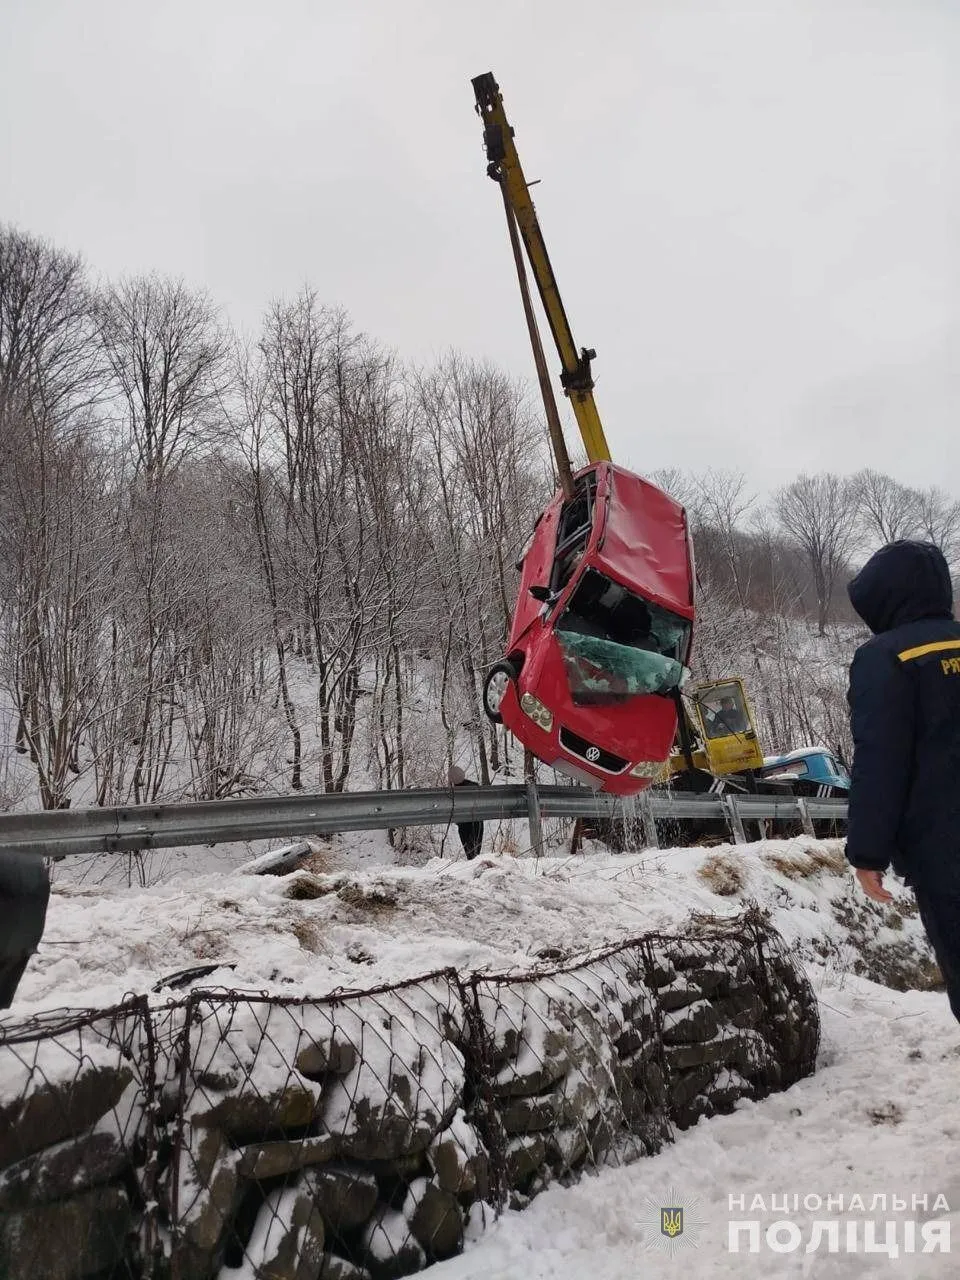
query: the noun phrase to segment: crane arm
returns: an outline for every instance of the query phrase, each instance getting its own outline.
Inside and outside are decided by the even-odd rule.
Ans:
[[[591,364],[596,352],[584,347],[578,352],[563,305],[534,206],[513,139],[513,130],[507,121],[500,90],[491,72],[472,79],[478,112],[483,122],[488,175],[500,183],[505,197],[513,211],[562,365],[561,382],[571,402],[590,463],[611,459],[594,397]]]

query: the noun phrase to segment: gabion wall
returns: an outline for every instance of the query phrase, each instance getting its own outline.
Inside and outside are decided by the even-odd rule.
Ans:
[[[649,935],[567,962],[525,973],[460,975],[447,969],[408,982],[305,1001],[226,991],[195,991],[182,1001],[152,1008],[142,998],[106,1011],[0,1024],[0,1278],[214,1280],[222,1268],[241,1268],[265,1280],[393,1280],[461,1251],[466,1229],[478,1227],[505,1206],[521,1207],[546,1186],[656,1153],[677,1129],[783,1087],[814,1071],[820,1024],[812,989],[764,918],[750,912],[732,922],[699,921],[681,936]]]

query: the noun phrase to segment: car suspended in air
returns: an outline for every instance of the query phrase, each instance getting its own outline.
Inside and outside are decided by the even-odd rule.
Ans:
[[[503,659],[487,672],[483,703],[490,719],[505,724],[532,755],[575,779],[618,795],[641,792],[665,768],[678,727],[679,689],[687,675],[694,614],[692,552],[684,509],[659,488],[613,464],[594,396],[593,350],[576,345],[556,281],[498,85],[490,72],[472,80],[483,131],[488,173],[500,189],[561,492],[540,517],[521,565],[521,583]],[[540,340],[524,265],[524,250],[561,363],[561,383],[571,405],[590,466],[573,473]]]
[[[651,483],[609,462],[599,462],[576,473],[571,500],[559,493],[541,515],[520,564],[521,579],[504,658],[487,672],[483,705],[489,718],[504,725],[538,758],[568,776],[613,794],[632,795],[646,788],[663,769],[677,733],[678,691],[688,676],[694,613],[694,575],[687,521],[683,507]]]

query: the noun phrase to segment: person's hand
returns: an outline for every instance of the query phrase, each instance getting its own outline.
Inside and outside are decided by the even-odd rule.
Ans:
[[[883,887],[883,873],[873,869],[856,868],[856,877],[866,895],[874,901],[884,904],[894,901],[893,895]]]

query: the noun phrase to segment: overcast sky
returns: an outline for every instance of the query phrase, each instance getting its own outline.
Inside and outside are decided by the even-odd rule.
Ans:
[[[207,289],[234,323],[253,330],[268,300],[310,282],[324,301],[345,307],[360,327],[413,361],[426,361],[451,346],[531,377],[532,368],[497,189],[488,180],[469,78],[492,69],[500,83],[528,178],[538,178],[537,207],[578,343],[596,347],[597,398],[615,458],[643,472],[658,466],[736,466],[764,490],[807,470],[877,467],[913,484],[939,483],[960,494],[960,225],[959,6],[955,0],[753,0],[338,0],[0,0],[0,217],[82,253],[95,271],[113,275],[159,269]]]

